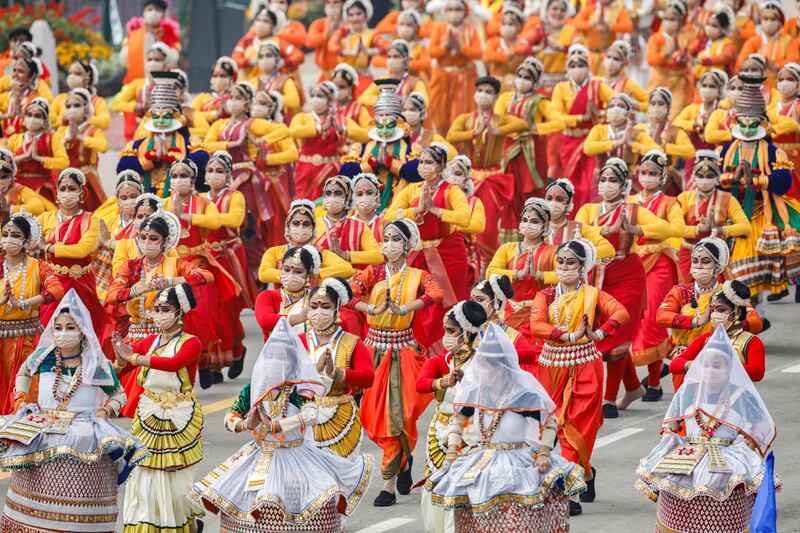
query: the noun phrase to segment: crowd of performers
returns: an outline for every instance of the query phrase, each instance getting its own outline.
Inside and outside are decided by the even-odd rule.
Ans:
[[[325,15],[308,28],[287,18],[287,0],[254,6],[251,27],[232,52],[213,63],[208,92],[190,92],[186,74],[175,67],[181,40],[163,0],[146,0],[142,18],[128,25],[126,85],[109,103],[97,94],[98,69],[78,60],[69,67],[68,91],[53,96],[27,29],[12,30],[0,85],[0,205],[3,255],[0,329],[0,467],[13,471],[2,518],[3,531],[112,531],[120,518],[127,533],[201,531],[204,512],[220,513],[224,532],[337,531],[365,494],[374,462],[360,451],[364,435],[380,446],[382,487],[373,505],[385,508],[419,487],[426,531],[560,531],[596,497],[598,469],[591,456],[602,423],[637,401],[662,401],[662,380],[671,375],[675,391],[662,425],[661,441],[636,469],[637,487],[657,504],[658,532],[746,531],[776,428],[755,386],[765,373],[764,301],[784,298],[800,278],[800,107],[799,25],[778,2],[670,0],[632,11],[617,0],[588,1],[577,10],[567,1],[506,2],[495,14],[464,0],[404,0],[373,28],[369,0],[325,0]],[[201,389],[242,377],[247,383],[225,417],[225,430],[251,433],[254,438],[203,478],[196,468],[203,455]],[[98,172],[98,155],[107,151],[112,112],[124,114],[127,144],[119,154],[114,194],[106,196]],[[265,342],[248,377],[241,312],[253,308]],[[320,79],[305,88],[298,71],[311,48]],[[428,429],[417,422],[431,403],[436,411]],[[117,415],[133,418],[129,432],[108,421]],[[421,432],[426,464],[412,465]],[[117,508],[118,487],[125,483],[122,510]]]

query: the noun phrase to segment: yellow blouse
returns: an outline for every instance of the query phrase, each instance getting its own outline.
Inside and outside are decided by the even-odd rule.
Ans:
[[[43,157],[42,165],[45,169],[52,170],[62,170],[69,167],[70,162],[63,142],[56,142],[55,134],[51,139],[51,149],[52,157]],[[15,134],[8,138],[7,147],[12,153],[16,153],[23,145],[25,141],[25,133]]]
[[[557,112],[561,115],[561,119],[567,127],[574,128],[580,119],[580,115],[571,115],[570,112],[578,91],[574,91],[572,82],[568,81],[556,83],[554,88],[551,100]],[[599,98],[605,107],[612,97],[616,94],[614,90],[604,84],[600,84]]]
[[[516,271],[513,267],[518,259],[519,242],[509,242],[501,245],[496,251],[491,261],[486,270],[486,279],[495,274],[508,276],[511,280],[515,280]],[[553,285],[559,282],[558,277],[554,270],[541,272],[543,273],[542,283],[548,285]]]
[[[649,93],[636,82],[628,78],[623,84],[621,93],[625,93],[634,100],[634,102],[638,104],[638,111],[643,112],[647,112],[649,101]],[[599,80],[610,87],[612,84],[606,82],[606,78],[598,76],[592,78],[598,80]]]
[[[99,220],[91,216],[89,225],[86,230],[82,234],[78,243],[69,245],[65,244],[55,244],[53,247],[53,253],[56,258],[75,259],[82,259],[92,254],[96,249],[99,237]],[[58,226],[58,222],[57,217],[58,211],[46,211],[38,216],[42,229],[43,238],[47,241]]]
[[[94,114],[87,120],[90,124],[102,130],[108,129],[111,122],[111,118],[106,100],[102,97],[96,96],[93,103],[94,109]],[[59,93],[53,100],[50,106],[50,111],[49,116],[52,127],[57,128],[62,125],[61,119],[64,111],[64,106],[68,93]]]
[[[286,76],[283,84],[279,92],[282,96],[284,109],[285,109],[293,113],[300,110],[300,95],[296,84],[290,77]],[[263,75],[256,66],[253,74],[249,80],[252,85],[257,88],[259,87],[259,77]]]
[[[269,145],[273,148],[266,156],[267,165],[277,166],[287,164],[297,160],[298,156],[298,151],[293,141],[289,130],[284,124],[272,122],[262,119],[252,119],[249,126],[249,132],[261,142]],[[215,121],[204,138],[204,148],[210,153],[220,150],[228,150],[228,142],[218,140],[231,119],[227,118]],[[247,140],[247,152],[251,161],[255,161],[258,157],[259,146]]]
[[[91,135],[85,136],[82,142],[83,147],[91,151],[90,161],[92,165],[97,165],[99,154],[108,152],[109,143],[102,129],[96,129]],[[54,143],[64,146],[66,143],[65,137],[70,128],[67,126],[62,126],[57,129],[53,139]]]
[[[736,198],[731,196],[728,204],[727,219],[729,223],[721,228],[722,238],[726,238],[744,236],[749,236],[752,230],[751,225],[740,204]],[[675,205],[681,210],[681,214],[684,219],[694,209],[697,202],[697,190],[685,191],[679,194]],[[684,225],[684,233],[679,237],[692,238],[698,237],[697,225]]]
[[[244,195],[239,191],[233,191],[231,194],[228,210],[227,212],[219,212],[218,216],[222,227],[233,229],[238,232],[239,229],[243,223],[246,215],[246,204]],[[210,201],[214,201],[210,197],[210,192],[208,197]]]
[[[136,259],[140,257],[139,249],[136,243],[136,238],[128,238],[117,241],[117,243],[112,260],[112,279],[116,277],[120,267],[127,261],[132,259]],[[177,252],[173,249],[166,253],[165,256],[168,257],[178,258]]]
[[[485,208],[482,202],[479,198],[475,198],[470,213],[470,223],[465,227],[459,227],[460,231],[465,234],[474,235],[480,234],[484,231],[486,224]]]
[[[371,229],[368,225],[364,224],[359,243],[359,250],[353,250],[349,251],[350,263],[358,265],[382,264],[384,259],[381,247],[377,242]],[[316,218],[316,239],[326,233],[327,227],[326,219],[324,214]]]
[[[679,128],[676,135],[673,143],[666,143],[666,145],[662,147],[666,155],[673,158],[692,159],[695,154],[695,149],[685,130]],[[647,132],[649,137],[649,125],[645,123],[635,125],[635,128]]]
[[[261,263],[259,267],[259,281],[263,283],[279,283],[279,279],[280,271],[277,267],[288,249],[288,245],[280,245],[269,248],[262,257]],[[322,279],[329,277],[340,277],[347,279],[351,277],[355,271],[350,263],[345,261],[335,254],[327,250],[321,250],[322,263],[318,277]]]
[[[43,212],[49,208],[51,203],[33,190],[25,186],[19,186],[19,191],[15,198],[16,202],[12,204],[9,199],[9,192],[5,192],[6,200],[10,205],[10,214],[18,212],[23,208],[28,213],[34,216],[38,216]]]
[[[317,137],[319,134],[317,130],[318,123],[312,114],[308,113],[298,113],[292,119],[289,127],[291,135],[295,140],[298,146],[302,146],[304,139]],[[348,140],[355,143],[366,143],[369,139],[367,132],[370,119],[369,114],[366,109],[362,107],[357,122],[351,118],[347,118],[346,128]]]
[[[641,227],[645,238],[662,241],[669,239],[672,235],[672,231],[669,224],[655,215],[645,208],[639,207],[636,211],[636,224]],[[591,225],[599,228],[600,226],[595,226],[595,220],[599,212],[601,203],[589,203],[582,206],[576,215],[575,220],[587,226]]]
[[[614,150],[614,144],[609,135],[609,126],[606,124],[599,124],[592,127],[584,143],[583,149],[585,154],[591,156],[596,156],[609,153]],[[642,156],[652,149],[661,150],[661,148],[650,136],[646,130],[640,128],[632,148],[634,155]],[[639,159],[636,157],[633,163]]]
[[[207,103],[215,98],[211,93],[198,93],[191,102],[191,106],[196,113],[202,114],[209,126],[219,119],[217,110],[203,111],[203,108]]]
[[[135,78],[122,87],[120,91],[112,98],[111,105],[111,109],[118,113],[134,113],[137,101],[137,96],[146,83],[146,78]]]
[[[607,259],[612,257],[615,255],[616,251],[612,244],[600,234],[600,230],[596,227],[589,225],[581,224],[580,229],[580,237],[588,240],[593,243],[597,251],[598,259]],[[547,238],[548,243],[552,244],[552,237]]]
[[[205,209],[203,213],[192,213],[191,218],[190,225],[210,230],[215,230],[221,228],[221,222],[218,209],[212,201],[205,201]],[[164,201],[164,211],[172,211],[172,196]]]
[[[17,277],[9,276],[7,271],[4,277],[0,278],[0,285],[5,288],[9,285],[11,286],[11,292],[17,300],[32,298],[40,294],[45,283],[45,280],[40,280],[40,267],[39,260],[32,257],[28,256],[26,260],[26,266],[24,274]],[[15,320],[25,320],[39,316],[39,306],[31,306],[27,309],[23,309],[13,306],[8,302],[0,305],[0,321]],[[21,286],[24,278],[25,286]]]
[[[464,194],[458,187],[449,186],[446,192],[445,205],[440,218],[445,223],[450,224],[450,233],[460,228],[469,226],[471,216],[470,209]],[[423,181],[409,185],[395,195],[391,204],[384,213],[384,219],[390,221],[400,217],[414,219],[421,222],[415,215],[410,203],[421,196]]]
[[[675,237],[679,238],[684,236],[685,228],[683,213],[677,201],[674,201],[667,213],[667,217],[666,221],[670,224],[670,233],[669,237]],[[627,200],[627,203],[632,204],[639,204],[640,199],[638,194],[634,195],[630,195]]]
[[[533,119],[538,135],[545,135],[562,131],[565,127],[560,114],[549,99],[544,98],[538,103]],[[501,116],[507,114],[508,105],[513,99],[514,95],[514,91],[508,91],[501,94],[496,101],[494,109],[494,113]],[[522,117],[527,121],[528,117]]]

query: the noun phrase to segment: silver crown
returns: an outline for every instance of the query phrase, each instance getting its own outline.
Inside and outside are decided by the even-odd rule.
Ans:
[[[393,79],[384,79],[373,82],[379,87],[380,91],[376,98],[373,108],[375,116],[380,116],[391,115],[400,118],[402,114],[402,99],[397,95],[396,90],[401,80]]]

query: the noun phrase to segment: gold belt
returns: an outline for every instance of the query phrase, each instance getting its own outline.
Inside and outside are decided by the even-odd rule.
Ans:
[[[519,449],[526,447],[526,444],[523,442],[505,442],[493,443],[491,442],[481,446],[481,448],[486,449],[510,450]]]
[[[734,441],[733,439],[717,438],[713,437],[692,436],[686,437],[686,441],[690,444],[703,444],[707,445],[728,446],[732,445]]]
[[[266,449],[271,450],[282,448],[293,448],[301,446],[305,440],[302,438],[289,441],[275,441],[262,439],[258,440],[259,446]]]
[[[647,245],[641,246],[637,246],[636,251],[637,255],[643,256],[661,252],[671,247],[670,243],[667,241],[663,241],[658,243]]]
[[[191,247],[186,246],[182,245],[177,246],[177,252],[180,257],[184,257],[192,255],[199,255],[203,253],[209,247],[209,243],[204,243],[197,246]]]
[[[325,408],[332,407],[346,403],[349,403],[351,400],[351,396],[347,395],[336,395],[332,396],[317,397],[316,402],[319,407],[323,407]]]
[[[321,164],[331,163],[335,164],[339,163],[340,158],[337,156],[323,156],[319,154],[314,154],[310,156],[309,155],[301,154],[299,157],[299,161],[312,164],[316,166],[323,165]]]
[[[193,401],[196,397],[194,390],[182,393],[167,392],[161,393],[156,393],[148,390],[144,390],[142,395],[154,402],[159,404],[164,409],[174,408],[178,402]]]
[[[228,240],[218,241],[208,243],[210,248],[214,251],[224,251],[224,250],[234,246],[237,244],[241,243],[241,239],[237,237]]]
[[[432,240],[428,240],[422,241],[421,246],[423,249],[426,248],[436,248],[442,243],[443,239],[434,239]]]
[[[579,137],[587,135],[590,131],[587,129],[571,128],[564,129],[564,135],[571,137]]]
[[[52,263],[51,264],[52,269],[55,274],[63,276],[68,276],[77,279],[90,272],[91,270],[91,265],[80,266],[78,265],[73,265],[69,267]]]
[[[525,300],[519,301],[511,299],[507,301],[515,313],[525,307],[532,307],[534,300]]]
[[[253,170],[255,169],[255,164],[251,161],[241,161],[243,162],[238,162],[233,164],[232,167],[233,170],[238,170],[242,169]]]

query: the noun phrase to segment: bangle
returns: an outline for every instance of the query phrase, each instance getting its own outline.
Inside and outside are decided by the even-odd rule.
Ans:
[[[134,353],[131,358],[131,361],[130,361],[133,366],[138,366],[138,360],[139,354],[135,353]]]
[[[366,313],[371,316],[375,314],[374,312],[376,308],[377,307],[373,304],[369,304],[367,309]]]
[[[408,314],[409,313],[408,306],[406,305],[402,305],[399,307],[401,314],[401,316],[404,316]]]
[[[441,390],[441,386],[440,381],[441,383],[441,378],[438,378],[433,381],[432,388],[433,392],[436,392]]]
[[[570,332],[568,335],[568,341],[571,343],[575,343],[576,341],[574,332]]]

